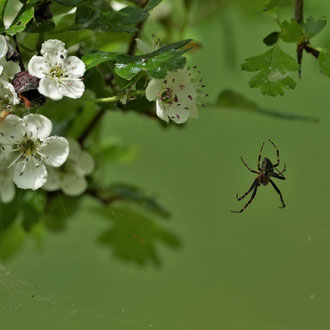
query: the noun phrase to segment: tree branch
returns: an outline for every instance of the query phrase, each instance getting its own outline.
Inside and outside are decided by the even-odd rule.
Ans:
[[[296,0],[295,5],[295,20],[299,23],[303,22],[303,0]]]
[[[21,71],[25,70],[25,68],[22,58],[20,50],[16,36],[17,35],[13,35],[13,38],[15,45],[16,50],[19,55],[19,64]]]

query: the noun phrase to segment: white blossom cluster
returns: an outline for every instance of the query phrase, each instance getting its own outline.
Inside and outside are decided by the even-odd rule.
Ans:
[[[93,158],[86,152],[81,150],[77,141],[71,140],[58,136],[51,136],[53,126],[51,121],[46,117],[40,114],[27,114],[21,118],[14,113],[15,105],[19,104],[20,100],[11,81],[20,70],[19,65],[14,62],[5,60],[8,49],[6,39],[0,34],[0,102],[2,111],[0,117],[0,200],[4,203],[12,201],[15,195],[15,184],[18,188],[36,190],[42,187],[47,190],[54,190],[61,189],[69,195],[78,195],[84,192],[87,187],[86,175],[91,174],[94,168]],[[58,40],[48,40],[42,44],[40,52],[42,56],[33,56],[29,62],[28,67],[29,74],[40,79],[38,89],[39,93],[54,100],[59,100],[65,96],[76,99],[83,95],[85,88],[81,78],[85,71],[85,64],[76,56],[67,56],[67,51],[63,42]]]

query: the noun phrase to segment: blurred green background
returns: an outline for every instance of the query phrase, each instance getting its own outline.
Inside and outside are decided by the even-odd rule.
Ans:
[[[330,188],[330,81],[321,75],[314,57],[304,54],[301,81],[294,77],[298,83],[296,89],[276,98],[262,96],[258,90],[248,88],[248,81],[252,74],[241,71],[239,66],[245,58],[267,51],[261,39],[277,28],[275,22],[261,11],[263,1],[204,1],[195,4],[184,28],[172,26],[174,37],[194,38],[202,47],[189,53],[189,62],[198,65],[207,86],[210,103],[214,103],[222,90],[230,88],[257,102],[262,108],[321,118],[318,123],[284,120],[256,113],[212,106],[200,110],[200,120],[190,120],[184,128],[163,129],[157,121],[132,113],[109,112],[102,123],[102,136],[119,136],[125,143],[135,145],[139,152],[133,162],[113,162],[102,172],[104,184],[123,181],[138,185],[154,195],[172,213],[168,221],[138,209],[115,204],[106,210],[87,198],[62,232],[49,232],[38,226],[28,236],[16,226],[11,228],[17,240],[24,235],[24,240],[15,254],[0,264],[0,329],[249,329],[330,329],[330,264],[329,260],[330,242],[329,204]],[[255,177],[240,162],[240,155],[255,169],[260,145],[269,138],[280,148],[281,161],[287,164],[287,181],[277,181],[287,205],[286,209],[279,209],[280,201],[272,186],[260,187],[254,201],[243,214],[232,214],[229,210],[239,210],[243,204],[236,201],[235,195],[246,191]],[[305,15],[318,17],[330,14],[330,4],[322,0],[306,1]],[[155,31],[163,37],[165,33],[156,21],[150,20],[144,29],[146,37]],[[316,40],[322,47],[330,44],[330,25]],[[263,154],[275,161],[275,150],[267,142]],[[168,1],[177,16],[185,10],[177,1]],[[295,45],[282,46],[295,57]],[[292,16],[293,7],[282,12],[283,18]],[[15,249],[15,240],[10,243]]]

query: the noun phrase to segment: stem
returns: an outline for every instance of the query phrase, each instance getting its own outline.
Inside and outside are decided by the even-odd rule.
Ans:
[[[97,113],[90,123],[86,128],[81,135],[78,140],[78,142],[82,145],[89,135],[93,129],[98,123],[106,112],[104,108],[101,111]],[[140,34],[143,27],[144,22],[141,22],[137,24],[136,28],[138,29],[137,31],[132,37],[127,51],[127,55],[134,55],[134,54],[136,50],[136,44],[135,39],[139,37]],[[109,97],[111,98],[103,98],[103,102],[114,102],[112,98],[114,97]],[[141,8],[144,8],[147,3],[147,1],[142,2],[140,5]],[[108,100],[111,99],[111,101]],[[119,96],[114,96],[117,97]]]
[[[295,19],[298,23],[302,23],[303,21],[303,0],[296,0],[295,3]],[[297,46],[297,60],[299,67],[298,73],[299,75],[300,80],[301,78],[301,68],[303,53],[304,47],[304,43],[298,43]]]
[[[101,98],[86,98],[83,100],[96,103],[106,103],[115,102],[119,100],[122,95],[121,93],[121,95],[117,95],[109,97]],[[129,96],[143,96],[145,95],[145,91],[143,90],[136,90],[138,91],[133,91],[129,92]]]
[[[295,5],[295,20],[299,23],[303,22],[303,0],[296,0]]]
[[[97,125],[101,118],[102,118],[106,111],[105,109],[101,109],[95,116],[89,124],[82,133],[78,139],[78,143],[79,141],[80,145],[84,145],[83,144],[92,131]]]
[[[19,55],[19,64],[21,71],[25,70],[25,68],[22,58],[20,50],[16,36],[17,35],[13,35],[13,38],[15,45],[16,50]]]

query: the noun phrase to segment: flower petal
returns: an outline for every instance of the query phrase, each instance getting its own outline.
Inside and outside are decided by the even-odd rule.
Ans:
[[[64,69],[70,77],[71,76],[76,77],[78,78],[83,76],[85,72],[86,68],[84,62],[77,57],[75,56],[70,56],[64,60]]]
[[[58,167],[62,165],[66,161],[69,154],[69,146],[68,141],[63,137],[54,136],[47,138],[41,146],[40,148],[41,152],[41,154],[46,156],[43,160],[43,162],[47,165],[54,167]]]
[[[82,151],[79,156],[79,160],[76,165],[77,165],[77,172],[81,175],[88,175],[92,173],[94,171],[95,165],[93,157],[87,152],[86,151]]]
[[[63,62],[67,55],[67,50],[65,49],[65,45],[62,41],[55,39],[49,39],[42,44],[42,47],[40,52],[46,59],[49,62],[50,66],[55,66],[59,63]]]
[[[63,98],[63,94],[61,93],[58,85],[55,79],[45,77],[40,80],[39,85],[38,91],[43,95],[50,98],[54,100],[59,100]]]
[[[22,139],[24,135],[25,131],[23,126],[22,125],[22,119],[19,117],[15,115],[8,115],[4,120],[0,122],[0,143],[8,145],[19,143]]]
[[[158,79],[151,79],[146,89],[146,98],[150,101],[152,101],[159,97],[161,93],[163,82],[162,80]]]
[[[49,73],[50,69],[49,65],[45,58],[41,56],[38,56],[34,55],[30,60],[28,64],[28,70],[30,74],[36,77],[41,78],[45,77],[45,75]]]
[[[180,124],[181,124],[187,121],[190,115],[190,111],[189,110],[182,107],[178,107],[175,105],[171,105],[173,106],[168,106],[166,107],[166,111],[168,115],[175,123]]]
[[[28,189],[37,190],[46,183],[47,179],[47,169],[43,163],[37,163],[33,156],[20,161],[18,161],[14,169],[14,173],[13,180],[17,187],[24,189]]]
[[[144,43],[141,39],[137,38],[135,40],[137,45],[137,49],[143,53],[144,54],[146,54],[152,52],[151,46],[150,48],[145,42]]]
[[[74,173],[65,173],[67,174],[63,174],[62,181],[62,189],[64,193],[70,196],[77,196],[83,193],[87,188],[87,182],[85,178],[84,177]]]
[[[60,189],[61,187],[61,176],[57,168],[49,167],[47,169],[48,174],[47,181],[42,187],[44,190],[49,191],[55,191]]]
[[[6,100],[11,104],[15,105],[20,103],[20,99],[17,96],[14,86],[6,80],[0,79],[0,99]]]
[[[69,80],[69,77],[68,80],[65,80],[64,84],[63,84],[59,87],[60,93],[61,93],[65,96],[75,99],[80,98],[83,94],[85,90],[85,88],[84,83],[80,80]]]
[[[8,203],[12,201],[14,199],[15,195],[15,188],[14,184],[12,180],[12,171],[11,169],[5,172],[3,172],[0,176],[0,198],[3,203]]]
[[[26,134],[29,136],[34,138],[45,139],[50,136],[52,129],[53,126],[51,121],[46,117],[42,115],[36,114],[29,114],[25,116],[24,116],[22,120],[23,125],[25,125],[26,129]]]
[[[0,35],[0,58],[2,58],[6,56],[8,49],[7,43],[4,36],[2,35]]]
[[[156,104],[156,113],[159,118],[167,122],[168,124],[169,122],[169,118],[166,112],[163,107],[162,103],[157,99]]]
[[[70,150],[68,158],[73,160],[78,162],[80,154],[81,153],[81,149],[80,145],[77,140],[70,138],[68,140],[69,146],[69,150]]]
[[[11,79],[13,78],[15,74],[21,71],[19,65],[16,63],[12,61],[8,61],[4,58],[1,58],[0,60],[0,64],[3,68],[3,75],[8,78]]]

